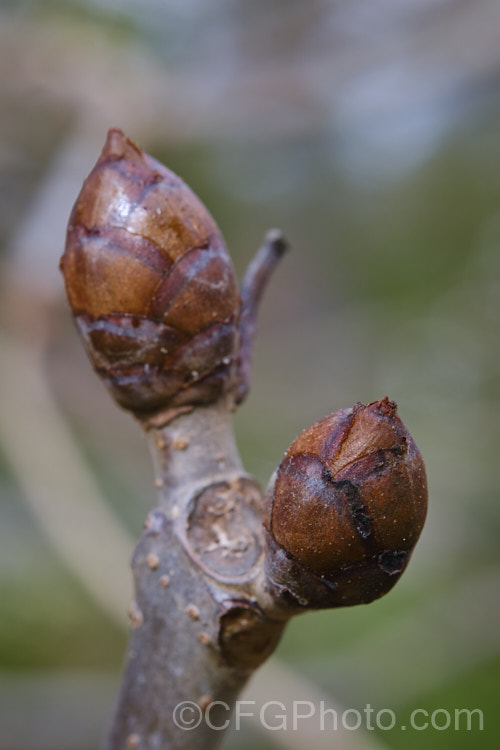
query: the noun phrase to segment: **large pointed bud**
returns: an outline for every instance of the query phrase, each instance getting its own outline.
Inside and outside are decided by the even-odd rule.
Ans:
[[[320,420],[302,432],[290,447],[277,471],[269,521],[267,569],[277,598],[283,602],[306,607],[336,607],[370,602],[389,591],[403,572],[423,527],[427,508],[427,485],[423,460],[411,436],[397,415],[396,405],[385,398],[377,402],[338,411]]]
[[[76,322],[94,366],[119,404],[143,418],[160,413],[168,416],[196,405],[215,401],[227,393],[233,380],[238,344],[239,293],[231,261],[218,228],[205,207],[181,179],[151,157],[145,154],[118,129],[109,131],[101,156],[85,182],[74,206],[68,225],[66,247],[61,263],[68,297]]]

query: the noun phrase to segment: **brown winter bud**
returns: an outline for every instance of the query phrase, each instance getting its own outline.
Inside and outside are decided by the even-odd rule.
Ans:
[[[267,562],[269,577],[281,601],[312,607],[337,607],[369,602],[383,595],[392,588],[405,568],[423,527],[427,506],[427,485],[423,460],[413,440],[397,414],[396,404],[385,398],[377,402],[338,411],[320,420],[301,433],[288,450],[278,469],[270,513]]]
[[[66,247],[61,263],[68,297],[76,322],[94,366],[120,405],[141,415],[215,401],[230,388],[234,373],[238,342],[239,293],[231,261],[218,228],[205,207],[181,179],[142,151],[119,130],[111,129],[96,165],[84,183],[69,220]]]

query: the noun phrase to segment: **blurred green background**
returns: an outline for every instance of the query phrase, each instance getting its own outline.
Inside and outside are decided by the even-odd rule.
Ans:
[[[425,457],[430,489],[429,518],[407,574],[389,596],[369,606],[307,615],[292,622],[262,681],[276,679],[275,701],[293,684],[304,699],[313,694],[347,708],[390,708],[406,724],[413,709],[480,708],[484,713],[484,730],[372,731],[307,738],[310,747],[401,749],[496,748],[500,745],[500,566],[497,464],[499,451],[500,187],[500,5],[483,0],[336,0],[255,0],[251,3],[234,0],[3,0],[0,4],[0,284],[0,750],[89,750],[97,746],[113,704],[126,638],[126,603],[131,591],[127,561],[154,495],[146,444],[135,421],[115,408],[90,368],[72,326],[57,268],[70,206],[100,150],[108,127],[115,125],[183,177],[208,206],[223,231],[240,277],[267,228],[281,226],[293,247],[272,282],[262,307],[251,395],[234,420],[245,465],[264,485],[298,431],[328,412],[387,395],[398,402],[401,415]],[[266,732],[250,722],[226,739],[226,748],[303,748],[301,732]]]

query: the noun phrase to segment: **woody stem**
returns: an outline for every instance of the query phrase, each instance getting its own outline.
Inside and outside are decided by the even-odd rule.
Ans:
[[[272,652],[284,625],[284,620],[270,620],[263,612],[270,608],[263,582],[263,511],[261,490],[244,474],[234,440],[228,408],[221,403],[180,416],[161,429],[151,429],[148,435],[154,459],[160,505],[149,514],[132,561],[136,598],[131,608],[132,630],[118,703],[104,750],[132,748],[139,750],[211,750],[219,744],[236,697],[251,673]]]
[[[242,302],[240,312],[239,332],[240,338],[238,383],[235,395],[236,404],[242,403],[248,393],[251,373],[251,359],[259,305],[264,291],[280,260],[289,247],[287,242],[280,230],[274,229],[267,232],[262,245],[249,265],[243,279],[241,289],[241,296]]]

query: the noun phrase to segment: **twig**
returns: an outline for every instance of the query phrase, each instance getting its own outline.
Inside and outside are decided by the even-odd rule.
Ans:
[[[280,232],[270,232],[244,277],[241,308],[231,260],[212,217],[177,176],[145,154],[118,129],[111,129],[98,162],[84,184],[71,215],[61,266],[72,311],[95,368],[119,404],[134,413],[148,431],[159,492],[159,506],[150,513],[133,558],[136,597],[131,607],[132,632],[120,696],[105,750],[212,750],[222,740],[221,728],[247,678],[271,654],[290,616],[312,609],[367,603],[390,590],[406,566],[425,519],[427,496],[425,473],[421,455],[388,398],[332,413],[302,432],[286,452],[265,500],[259,486],[245,474],[235,445],[229,409],[248,392],[251,352],[258,306],[265,286],[287,246]]]
[[[148,434],[156,470],[156,482],[159,487],[159,507],[150,513],[133,559],[136,599],[131,611],[132,631],[120,698],[105,749],[112,750],[119,748],[208,750],[218,745],[224,732],[213,730],[201,714],[209,708],[211,724],[221,726],[247,678],[274,648],[289,615],[278,613],[263,583],[262,559],[264,554],[263,499],[259,487],[244,474],[234,441],[227,408],[220,404],[178,417],[162,429],[151,428]],[[196,731],[188,731],[188,720],[200,720]],[[188,714],[181,714],[184,705]]]
[[[238,372],[238,382],[235,391],[235,403],[240,404],[246,397],[249,389],[251,374],[251,361],[258,310],[262,295],[283,255],[289,249],[289,245],[280,230],[274,229],[267,232],[262,245],[249,265],[242,281],[241,296],[242,300],[239,327],[240,342]]]

